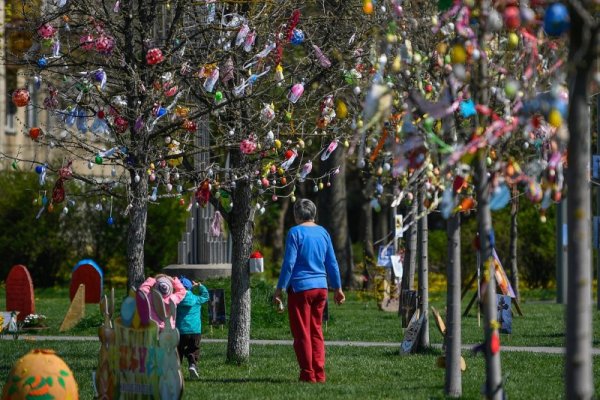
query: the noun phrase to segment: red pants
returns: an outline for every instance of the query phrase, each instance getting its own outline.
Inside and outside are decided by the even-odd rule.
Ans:
[[[322,330],[322,318],[327,299],[327,289],[313,289],[296,293],[290,291],[288,294],[288,311],[290,323],[290,327],[294,338],[294,348],[300,369],[300,380],[310,382],[325,382],[325,373],[324,369],[325,359],[325,353],[324,340]]]

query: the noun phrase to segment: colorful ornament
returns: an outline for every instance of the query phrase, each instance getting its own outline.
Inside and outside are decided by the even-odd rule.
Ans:
[[[85,34],[87,35],[82,35],[79,40],[80,46],[83,50],[88,51],[90,51],[94,49],[95,45],[95,40],[93,36],[89,34]]]
[[[29,134],[30,138],[37,141],[39,138],[39,137],[43,135],[41,128],[37,127],[32,127],[31,129],[30,127]]]
[[[570,20],[569,13],[567,8],[564,4],[556,2],[548,6],[545,12],[543,24],[544,31],[550,36],[555,37],[561,36],[564,33],[570,28]]]
[[[247,139],[242,140],[240,144],[240,150],[243,154],[247,154],[248,155],[254,153],[256,149],[257,145],[255,138],[251,136]]]
[[[304,41],[305,38],[304,33],[302,30],[295,28],[297,29],[293,29],[292,34],[290,41],[293,45],[301,45]]]
[[[161,50],[158,48],[149,49],[146,55],[146,61],[148,65],[155,65],[164,61],[164,57]]]
[[[12,100],[14,105],[18,107],[24,107],[28,105],[30,98],[29,90],[22,88],[14,91],[12,95]]]
[[[95,41],[95,48],[98,53],[102,54],[107,55],[111,53],[114,47],[114,39],[110,37],[105,35],[100,35]]]
[[[290,90],[287,97],[289,101],[295,104],[299,99],[302,95],[304,91],[304,84],[302,83],[298,83],[294,85],[293,86]]]
[[[43,39],[49,39],[53,37],[56,33],[57,31],[58,30],[48,23],[46,23],[38,28],[37,31],[38,35]]]

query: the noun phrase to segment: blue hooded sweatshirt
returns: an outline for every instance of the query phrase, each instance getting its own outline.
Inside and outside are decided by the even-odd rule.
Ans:
[[[180,333],[181,334],[201,334],[201,305],[209,301],[209,294],[208,289],[203,285],[201,284],[188,290],[183,300],[178,304],[177,309],[176,326]]]

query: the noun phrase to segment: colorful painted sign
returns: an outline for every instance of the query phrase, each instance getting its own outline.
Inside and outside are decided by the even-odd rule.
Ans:
[[[125,318],[119,317],[112,321],[107,313],[104,324],[99,331],[101,346],[95,384],[99,398],[127,400],[140,399],[180,399],[183,391],[183,380],[177,348],[179,337],[178,331],[165,324],[165,329],[159,330],[157,322],[145,318],[144,325],[136,308],[133,318]],[[133,292],[129,304],[136,304],[132,297],[137,295]],[[104,307],[106,311],[111,308],[110,304]]]

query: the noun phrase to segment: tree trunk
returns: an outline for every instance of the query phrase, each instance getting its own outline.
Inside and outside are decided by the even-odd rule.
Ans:
[[[144,173],[138,183],[134,181],[135,172],[131,171],[131,195],[132,193],[131,207],[129,211],[129,218],[127,242],[128,287],[138,288],[145,279],[144,268],[144,246],[146,234],[148,195],[148,183]]]
[[[418,190],[418,209],[420,218],[418,221],[418,242],[419,264],[418,274],[419,288],[420,310],[420,315],[424,316],[423,324],[420,331],[418,345],[420,349],[422,349],[430,347],[428,312],[429,305],[428,292],[428,216],[424,202],[426,199],[426,192],[425,183],[420,183]]]
[[[590,146],[590,129],[589,94],[588,90],[592,65],[591,48],[582,48],[584,34],[590,29],[572,7],[570,13],[571,19],[569,64],[574,68],[569,80],[569,106],[568,125],[570,136],[568,144],[569,164],[567,172],[568,200],[567,210],[568,230],[568,276],[567,281],[565,387],[567,399],[592,399],[594,392],[592,369],[592,361],[591,276],[590,217],[591,204],[590,189],[588,182]],[[573,58],[583,50],[579,60]]]
[[[486,164],[486,151],[482,149],[477,152],[474,160],[475,166],[474,182],[477,198],[477,215],[480,250],[480,257],[483,274],[487,282],[487,287],[483,298],[484,318],[484,336],[486,367],[485,398],[493,400],[502,400],[504,396],[504,390],[502,386],[500,351],[493,346],[493,342],[499,343],[500,337],[497,325],[497,311],[495,271],[494,263],[491,262],[493,233],[491,215],[489,204],[490,192],[489,181]],[[489,105],[489,79],[487,71],[488,60],[481,56],[476,66],[475,75],[473,79],[472,90],[473,96],[477,104]],[[490,0],[483,0],[481,4],[481,15],[488,15],[492,6]],[[486,39],[486,24],[480,24],[479,38],[483,43]],[[481,115],[477,121],[477,129],[486,127],[488,122],[487,118]]]
[[[511,282],[515,295],[517,301],[520,301],[517,256],[518,230],[518,213],[519,203],[518,190],[515,185],[512,190],[511,207],[511,220],[510,233],[509,256],[509,260],[508,264],[511,272]]]
[[[417,224],[416,219],[418,210],[417,197],[415,195],[409,207],[409,213],[411,216],[409,220],[410,225],[407,231],[407,242],[404,265],[404,272],[401,285],[403,290],[414,290],[414,277],[416,268],[417,248]]]
[[[334,169],[339,167],[339,173],[332,176],[331,182],[331,186],[320,192],[320,209],[324,211],[318,217],[330,234],[338,263],[343,286],[347,287],[351,284],[353,265],[351,255],[348,251],[349,232],[348,223],[345,174],[346,170],[345,160],[346,154],[340,149],[333,152],[327,160],[321,162],[321,176]]]
[[[456,213],[447,220],[447,239],[448,237],[447,254],[448,259],[447,268],[447,319],[445,339],[445,358],[446,362],[445,379],[445,392],[447,396],[457,398],[462,396],[462,374],[460,366],[461,350],[461,259],[460,214]]]
[[[239,180],[233,192],[232,200],[234,205],[229,218],[232,243],[231,307],[228,336],[227,355],[227,361],[240,364],[248,361],[250,348],[251,300],[250,279],[248,262],[252,247],[254,224],[254,208],[251,201],[252,191],[250,180]],[[239,153],[236,157],[242,157]]]
[[[501,379],[500,351],[492,352],[492,340],[499,340],[498,330],[495,326],[497,319],[496,284],[494,273],[494,265],[491,261],[492,249],[490,241],[493,234],[491,216],[489,205],[489,182],[487,174],[485,153],[480,151],[476,156],[476,162],[475,184],[477,195],[477,209],[478,228],[482,269],[483,273],[486,278],[487,284],[483,299],[484,315],[484,329],[486,364],[486,398],[496,400],[503,399],[503,391]]]
[[[372,283],[370,273],[376,265],[373,234],[373,211],[370,205],[368,197],[369,190],[372,190],[373,182],[373,178],[368,178],[365,187],[361,192],[362,208],[360,224],[362,228],[361,233],[361,240],[363,248],[363,261],[365,266],[363,272],[363,289],[370,287]]]

